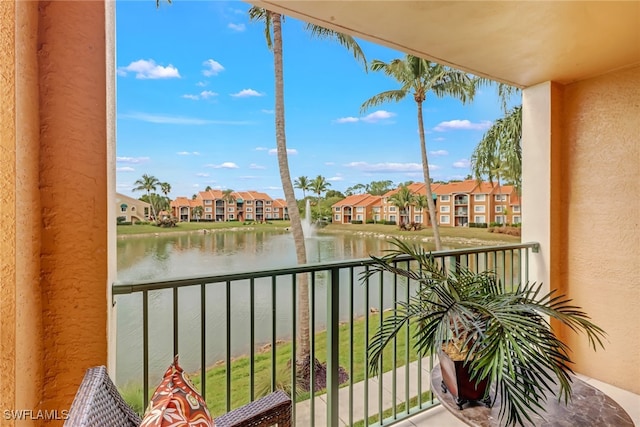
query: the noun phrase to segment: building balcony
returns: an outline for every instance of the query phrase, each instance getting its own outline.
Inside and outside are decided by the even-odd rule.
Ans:
[[[360,276],[372,262],[366,259],[292,267],[293,268],[138,283],[117,283],[111,288],[118,316],[126,315],[127,322],[118,322],[116,377],[130,403],[141,411],[165,370],[176,353],[216,416],[256,399],[264,393],[281,386],[294,394],[294,417],[298,426],[352,425],[366,419],[366,424],[391,425],[402,419],[405,426],[417,425],[414,419],[432,419],[433,426],[458,425],[454,417],[439,408],[431,392],[429,374],[435,362],[431,357],[419,358],[407,343],[413,339],[408,328],[388,348],[384,358],[382,373],[374,376],[368,373],[366,344],[382,319],[380,315],[400,301],[407,301],[417,289],[415,284],[389,274],[372,277],[362,283]],[[433,252],[445,268],[460,264],[475,271],[494,270],[503,282],[514,284],[537,279],[529,276],[530,258],[537,256],[538,243]],[[288,363],[301,347],[299,319],[304,318],[299,297],[300,287],[308,284],[310,308],[308,315],[309,335],[308,349],[315,359],[327,364],[327,377],[312,372],[301,379]],[[312,400],[302,384],[316,384],[320,389]],[[408,259],[398,259],[398,263],[408,263]]]

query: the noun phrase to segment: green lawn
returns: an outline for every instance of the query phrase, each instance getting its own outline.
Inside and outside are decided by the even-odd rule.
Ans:
[[[283,230],[291,225],[289,221],[278,221],[274,220],[266,223],[234,222],[179,222],[176,227],[163,228],[148,224],[138,225],[117,225],[117,235],[125,235],[148,234],[161,233],[184,232],[191,232],[199,230],[244,230],[248,231],[253,230]]]
[[[209,369],[206,375],[206,399],[209,409],[214,417],[226,413],[226,367],[224,363]],[[231,403],[232,409],[250,402],[250,357],[244,356],[231,361]],[[354,321],[353,371],[349,373],[354,384],[365,379],[365,319],[361,318]],[[255,391],[256,397],[266,394],[270,391],[271,367],[271,350],[256,354],[254,365]],[[291,372],[288,366],[291,356],[291,342],[276,345],[276,364],[277,386],[289,391]],[[349,323],[340,325],[339,332],[340,349],[339,364],[349,372]],[[141,399],[142,391],[140,386],[131,384],[120,390],[127,402],[138,412],[143,412]],[[315,349],[317,360],[326,361],[326,331],[316,333]],[[406,346],[406,333],[402,333],[397,340],[397,354],[396,367],[403,366],[405,362]],[[393,367],[392,352],[393,348],[390,344],[383,355],[383,371],[390,371]],[[373,335],[379,324],[380,318],[379,314],[370,314],[369,319],[369,338]],[[200,386],[200,374],[192,374],[191,379],[198,390]],[[417,355],[413,349],[409,349],[409,361],[417,360]],[[308,399],[310,393],[299,393],[297,401]],[[316,394],[324,394],[323,390]],[[348,386],[348,382],[341,386]]]

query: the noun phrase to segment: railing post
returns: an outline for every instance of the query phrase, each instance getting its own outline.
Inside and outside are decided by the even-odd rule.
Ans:
[[[338,378],[339,365],[339,268],[335,267],[331,269],[331,280],[327,287],[327,390],[327,426],[337,426],[339,422],[339,404],[338,400],[339,384],[339,376]]]

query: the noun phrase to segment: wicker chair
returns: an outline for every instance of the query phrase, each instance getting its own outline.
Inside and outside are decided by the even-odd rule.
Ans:
[[[101,366],[88,369],[77,393],[63,427],[138,427],[141,422],[140,418],[128,405],[120,395],[107,373],[106,367]],[[234,410],[215,419],[215,427],[262,427],[271,426],[276,424],[280,427],[291,427],[291,400],[287,394],[281,391],[276,391],[262,398]]]

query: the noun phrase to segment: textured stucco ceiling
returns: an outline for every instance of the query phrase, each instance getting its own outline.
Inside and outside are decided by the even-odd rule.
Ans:
[[[253,4],[397,49],[444,63],[481,75],[523,87],[550,80],[565,83],[579,80],[640,63],[640,1],[565,1],[434,1],[304,0],[300,1],[252,0]]]

